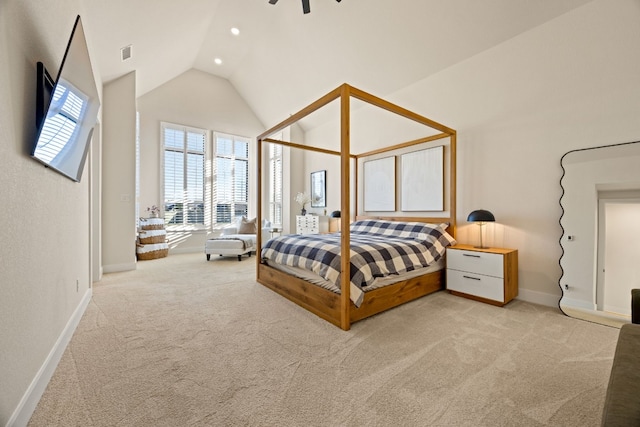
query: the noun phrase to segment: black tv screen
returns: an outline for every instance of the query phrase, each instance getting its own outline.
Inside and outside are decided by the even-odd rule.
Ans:
[[[47,82],[50,78],[44,66],[38,66],[38,86],[36,119],[38,128],[36,141],[32,149],[31,156],[52,169],[75,181],[80,182],[100,104],[84,32],[80,16],[77,16],[56,80],[52,87]]]

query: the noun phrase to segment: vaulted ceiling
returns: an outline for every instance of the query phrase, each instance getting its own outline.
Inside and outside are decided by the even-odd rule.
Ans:
[[[148,92],[192,68],[228,79],[268,128],[344,82],[383,97],[496,45],[592,0],[343,0],[339,3],[333,0],[311,0],[311,14],[302,14],[301,0],[281,0],[274,6],[266,0],[90,0],[85,3],[87,14],[85,27],[93,47],[92,58],[105,83],[136,69],[138,96]],[[120,48],[132,45],[132,59],[123,62],[120,58]],[[241,30],[237,37],[230,32],[232,26]],[[216,64],[213,58],[221,58],[222,64]]]

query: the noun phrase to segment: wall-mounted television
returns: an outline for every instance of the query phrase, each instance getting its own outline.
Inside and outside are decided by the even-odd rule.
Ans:
[[[94,77],[82,23],[79,14],[76,19],[55,83],[42,63],[37,64],[37,86],[36,113],[37,137],[31,151],[31,156],[52,169],[77,182],[81,179],[100,104],[99,96]]]

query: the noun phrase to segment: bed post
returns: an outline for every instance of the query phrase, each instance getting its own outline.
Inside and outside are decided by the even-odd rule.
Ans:
[[[450,167],[451,169],[449,174],[450,180],[450,186],[449,193],[450,199],[449,203],[450,217],[450,228],[452,236],[456,237],[457,231],[457,197],[456,192],[457,184],[456,180],[457,174],[457,135],[456,131],[452,131],[450,138]]]
[[[256,278],[260,277],[259,269],[261,260],[262,236],[262,138],[258,136],[257,141],[257,186],[256,188],[257,192],[256,223],[257,229],[256,242],[257,240],[256,249]]]
[[[350,330],[350,257],[343,254],[350,254],[350,235],[349,230],[350,216],[350,164],[351,160],[350,155],[350,88],[347,84],[343,84],[341,88],[341,95],[340,99],[341,105],[340,121],[341,137],[341,218],[341,252],[343,255],[341,258],[341,306],[340,310],[341,316],[341,328],[344,330]]]

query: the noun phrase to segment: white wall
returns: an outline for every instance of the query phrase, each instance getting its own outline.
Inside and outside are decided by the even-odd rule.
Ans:
[[[612,200],[601,204],[604,209],[606,236],[604,244],[604,280],[597,285],[602,288],[602,301],[598,300],[598,305],[604,311],[631,316],[631,289],[640,288],[640,265],[637,261],[640,257],[640,240],[635,237],[640,235],[640,224],[638,220],[640,216],[640,200]]]
[[[228,81],[197,70],[192,69],[139,98],[138,109],[140,116],[140,209],[143,213],[147,206],[162,205],[161,143],[160,122],[166,122],[253,138],[250,151],[255,158],[255,137],[264,131],[264,127],[246,103]],[[179,243],[171,244],[171,252],[186,251],[203,251],[207,234],[194,232],[183,235],[179,238],[169,235],[171,239]],[[256,191],[255,164],[250,162],[250,195]],[[249,214],[255,216],[255,199],[250,199]]]
[[[481,207],[491,210],[504,229],[499,239],[489,239],[489,244],[519,249],[520,295],[522,299],[554,301],[544,295],[560,296],[558,281],[560,274],[558,260],[561,252],[558,242],[561,232],[558,222],[560,215],[559,159],[569,149],[635,140],[640,133],[640,86],[636,83],[640,70],[640,58],[635,52],[640,39],[640,2],[629,0],[614,2],[597,0],[545,24],[412,87],[397,96],[410,104],[420,103],[435,113],[440,106],[444,110],[437,117],[459,130],[459,220],[461,225],[471,210]],[[415,92],[422,94],[422,100],[416,99]]]
[[[42,61],[53,75],[57,73],[77,14],[83,14],[80,0],[59,0],[53,8],[38,0],[1,0],[0,5],[0,122],[0,197],[3,201],[0,217],[2,228],[0,287],[0,426],[9,423],[25,424],[45,387],[90,296],[90,232],[89,187],[90,161],[86,165],[80,183],[74,182],[32,160],[28,153],[35,136],[36,61]],[[91,22],[83,20],[91,53]],[[97,75],[97,86],[101,88],[101,78]]]
[[[91,271],[92,281],[96,282],[101,280],[103,272],[102,263],[102,139],[102,128],[99,122],[94,128],[93,139],[93,147],[88,156],[88,161],[91,162],[91,178],[90,182],[91,202],[91,244],[92,248],[91,263],[92,264]]]
[[[565,152],[576,148],[636,140],[640,134],[640,86],[637,82],[640,74],[640,56],[636,53],[640,40],[640,2],[633,0],[596,0],[393,94],[384,98],[458,130],[458,237],[461,242],[473,242],[478,232],[465,222],[468,212],[481,208],[493,211],[498,224],[486,228],[488,245],[519,249],[520,298],[549,305],[556,304],[561,294],[558,284],[561,230],[558,223],[560,216],[560,158]],[[335,135],[335,129],[322,132],[308,132],[307,143],[315,144]]]
[[[107,273],[135,269],[136,265],[135,239],[136,235],[135,189],[136,157],[136,102],[135,81],[136,75],[135,70],[104,86],[103,133],[102,156],[103,160],[102,175],[103,188],[102,195],[102,257],[103,271]]]

